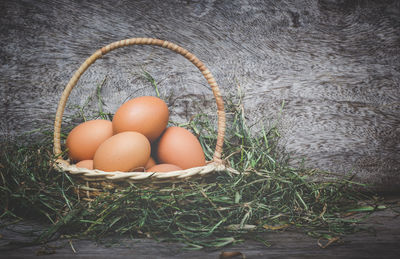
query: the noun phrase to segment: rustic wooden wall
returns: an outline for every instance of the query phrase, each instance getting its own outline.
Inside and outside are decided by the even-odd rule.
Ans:
[[[59,96],[70,77],[83,61],[97,49],[116,40],[133,37],[156,37],[177,43],[193,52],[210,68],[220,85],[225,96],[235,94],[239,85],[245,94],[244,102],[249,125],[259,121],[265,125],[279,118],[283,145],[297,162],[304,158],[306,166],[342,173],[357,172],[360,180],[374,184],[379,190],[396,190],[400,182],[400,28],[400,9],[398,1],[342,1],[338,0],[306,1],[241,1],[237,0],[177,1],[69,1],[65,0],[47,1],[20,1],[2,0],[0,4],[0,134],[2,138],[17,136],[29,131],[51,127]],[[212,113],[215,109],[211,93],[204,80],[190,63],[167,50],[150,47],[132,47],[110,53],[90,68],[81,79],[69,100],[66,116],[77,112],[76,105],[83,105],[89,96],[95,95],[95,86],[108,76],[102,91],[106,111],[113,112],[125,100],[136,95],[154,94],[154,90],[141,77],[141,69],[145,68],[157,79],[162,96],[168,100],[175,120],[186,120],[199,111]],[[285,105],[281,116],[280,111],[283,100]],[[96,109],[96,102],[91,102],[91,108]]]

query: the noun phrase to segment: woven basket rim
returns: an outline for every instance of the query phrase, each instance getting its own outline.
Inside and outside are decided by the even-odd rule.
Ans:
[[[114,182],[125,180],[132,182],[138,182],[145,181],[151,179],[159,180],[174,179],[184,179],[192,177],[196,175],[205,175],[210,173],[214,171],[223,171],[227,169],[225,165],[221,163],[211,162],[204,166],[196,167],[191,168],[182,170],[166,172],[126,172],[118,171],[108,172],[96,169],[91,170],[89,169],[77,167],[75,164],[68,164],[61,162],[57,162],[55,166],[56,170],[63,172],[68,172],[73,175],[81,176],[83,178],[87,181],[99,181],[99,179]]]
[[[142,181],[150,179],[162,180],[171,179],[185,179],[200,175],[204,175],[214,171],[221,171],[226,169],[221,158],[226,125],[226,122],[223,99],[218,86],[213,76],[204,64],[196,56],[185,49],[173,43],[163,40],[152,38],[132,38],[114,42],[99,49],[87,59],[85,61],[74,74],[66,86],[61,96],[57,109],[54,125],[53,152],[56,159],[52,166],[58,171],[66,171],[74,175],[78,175],[88,181],[119,181],[123,180],[132,181]],[[183,56],[196,66],[203,75],[211,88],[217,105],[218,127],[217,143],[216,144],[213,159],[204,166],[196,167],[183,170],[168,172],[122,172],[118,171],[110,172],[106,172],[96,169],[79,168],[62,158],[61,143],[61,130],[62,118],[69,95],[83,73],[98,59],[112,50],[131,45],[150,45],[162,47],[173,51]]]

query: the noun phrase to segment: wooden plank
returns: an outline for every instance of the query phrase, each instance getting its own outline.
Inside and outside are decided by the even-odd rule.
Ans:
[[[346,236],[324,249],[319,247],[317,240],[298,232],[291,231],[271,232],[261,235],[269,247],[259,242],[249,240],[237,245],[216,250],[208,250],[192,251],[184,250],[184,245],[175,243],[161,243],[148,239],[131,239],[124,237],[107,238],[100,243],[88,240],[72,240],[60,239],[44,245],[18,246],[31,241],[45,227],[33,222],[27,221],[6,227],[0,230],[0,258],[38,258],[37,254],[46,258],[69,258],[73,256],[77,258],[185,258],[195,259],[200,258],[218,258],[222,251],[239,251],[248,258],[400,258],[400,227],[400,215],[395,211],[389,209],[373,213],[361,226],[369,230]]]

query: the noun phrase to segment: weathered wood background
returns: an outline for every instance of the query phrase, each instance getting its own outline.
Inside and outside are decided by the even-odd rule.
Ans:
[[[134,37],[154,37],[171,41],[185,47],[199,57],[213,73],[225,96],[236,94],[239,86],[244,95],[244,103],[250,125],[257,122],[267,125],[278,119],[282,137],[281,143],[297,162],[304,158],[306,166],[346,174],[354,171],[363,182],[374,184],[378,190],[396,191],[400,183],[400,5],[398,0],[372,1],[311,0],[286,1],[193,0],[157,1],[75,1],[59,0],[53,1],[1,0],[0,5],[0,134],[2,139],[20,135],[33,130],[51,128],[58,100],[64,87],[74,72],[85,59],[99,48],[114,41]],[[94,96],[96,86],[107,76],[102,92],[106,111],[113,113],[122,102],[134,96],[155,93],[149,83],[143,79],[141,69],[149,71],[157,81],[161,95],[168,101],[174,120],[186,120],[200,111],[212,114],[215,109],[211,93],[198,71],[185,59],[167,50],[135,46],[110,53],[90,68],[81,79],[69,100],[66,117],[76,113],[78,105],[83,106],[89,96]],[[92,110],[97,107],[94,99],[90,104]],[[280,116],[282,101],[285,105]]]

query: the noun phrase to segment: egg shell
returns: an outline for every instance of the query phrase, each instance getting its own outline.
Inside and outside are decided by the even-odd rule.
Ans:
[[[145,168],[146,170],[154,166],[155,164],[156,166],[156,162],[155,161],[151,156],[145,166]]]
[[[104,171],[124,171],[122,172],[134,171],[138,168],[144,168],[149,159],[151,150],[150,143],[146,137],[142,134],[137,132],[128,131],[126,132],[118,133],[105,141],[100,145],[95,154],[93,160],[94,164],[94,168]]]
[[[183,170],[180,167],[172,164],[157,164],[147,170],[147,172],[167,172]]]
[[[79,162],[76,165],[76,167],[81,168],[85,168],[91,170],[93,169],[93,160],[83,160]]]
[[[189,131],[183,128],[179,127],[168,127],[159,139],[156,152],[159,163],[163,163],[176,165],[184,169],[201,166],[205,166],[205,156],[200,143],[196,137]]]
[[[147,137],[151,142],[158,138],[165,129],[167,125],[169,117],[169,113],[167,105],[162,99],[152,96],[141,96],[128,101],[119,107],[114,116],[112,122],[114,135],[126,131],[135,131],[141,133]]]
[[[72,130],[69,134],[66,141],[66,145],[68,149],[68,153],[71,160],[75,161],[88,160],[92,160],[97,149],[105,140],[109,138],[113,135],[112,122],[107,120],[91,120],[80,124],[74,128]]]

